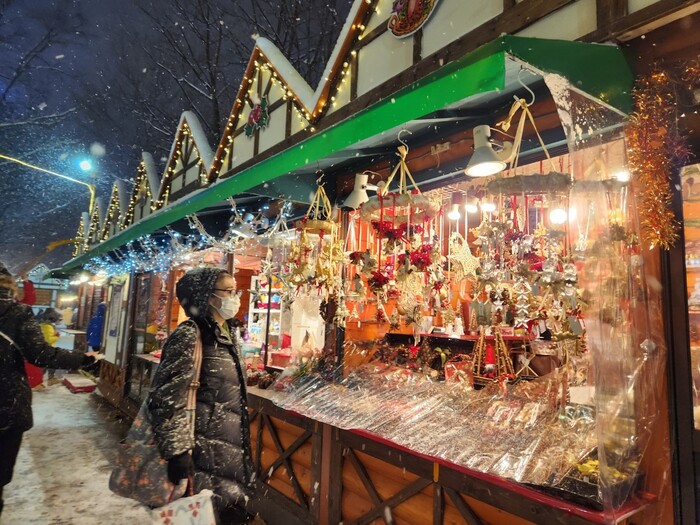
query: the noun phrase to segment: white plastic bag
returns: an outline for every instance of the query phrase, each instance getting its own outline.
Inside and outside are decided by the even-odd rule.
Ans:
[[[152,525],[216,525],[216,521],[212,499],[213,491],[206,489],[195,495],[177,499],[166,505],[151,510]]]

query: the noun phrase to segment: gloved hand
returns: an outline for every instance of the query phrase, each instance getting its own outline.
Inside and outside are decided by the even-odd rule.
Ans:
[[[187,453],[183,453],[172,458],[168,462],[168,479],[174,484],[178,484],[181,479],[185,479],[194,474],[194,463],[191,454]]]

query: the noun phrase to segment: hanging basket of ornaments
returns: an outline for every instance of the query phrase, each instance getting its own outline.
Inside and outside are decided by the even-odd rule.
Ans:
[[[324,188],[321,175],[317,181],[317,189],[307,212],[305,216],[294,224],[300,234],[297,244],[293,246],[288,261],[292,269],[292,283],[298,287],[307,284],[314,286],[326,295],[333,294],[338,286],[336,268],[343,256],[342,249],[338,237],[338,224],[332,220],[332,206]]]
[[[338,224],[332,220],[332,206],[324,188],[323,177],[325,176],[322,174],[317,180],[317,189],[307,212],[303,218],[296,222],[295,226],[298,230],[303,231],[307,234],[314,234],[318,235],[322,238],[326,236],[336,237],[338,230]]]
[[[384,185],[378,190],[377,194],[362,205],[360,218],[364,221],[372,224],[373,228],[380,234],[386,233],[385,230],[392,229],[398,235],[409,230],[411,225],[419,225],[433,220],[439,213],[440,205],[421,193],[406,164],[406,157],[409,149],[403,145],[398,147],[399,162],[392,172]],[[389,191],[390,186],[397,174],[399,175],[398,187],[396,191]],[[409,181],[414,189],[409,190]]]

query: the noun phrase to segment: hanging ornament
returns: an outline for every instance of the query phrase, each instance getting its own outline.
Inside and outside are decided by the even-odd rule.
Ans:
[[[303,219],[296,222],[295,226],[300,233],[298,246],[293,246],[290,261],[292,268],[292,282],[298,287],[306,284],[316,287],[319,292],[328,296],[336,294],[341,286],[339,266],[344,259],[342,244],[338,237],[338,224],[332,220],[332,207],[324,188],[322,172],[317,180],[317,188],[309,208]]]
[[[516,279],[513,289],[515,301],[515,306],[514,328],[519,329],[527,328],[528,324],[531,320],[530,307],[531,285],[524,276],[519,275]]]
[[[473,255],[467,241],[464,238],[459,232],[453,232],[450,239],[450,254],[448,258],[452,263],[452,268],[455,273],[455,281],[459,282],[466,277],[475,276],[477,271],[480,267],[480,262],[478,258]]]
[[[403,228],[403,233],[396,235],[413,235],[409,229],[410,225],[417,226],[434,219],[440,209],[440,205],[421,193],[406,164],[406,157],[409,149],[405,146],[399,146],[398,150],[399,162],[391,173],[384,186],[377,193],[361,206],[361,216],[362,220],[369,223],[376,222],[378,227],[385,232],[390,228]],[[389,192],[389,188],[397,173],[399,177],[399,185],[396,192]],[[413,186],[413,190],[408,189],[408,182]]]

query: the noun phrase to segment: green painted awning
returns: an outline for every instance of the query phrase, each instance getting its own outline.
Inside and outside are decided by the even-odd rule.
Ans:
[[[154,232],[189,215],[213,206],[231,196],[235,196],[309,165],[361,141],[461,101],[474,97],[477,106],[480,94],[496,91],[504,92],[513,64],[522,64],[542,73],[556,73],[566,78],[574,89],[621,113],[627,113],[631,105],[632,74],[620,49],[616,46],[509,36],[502,36],[429,74],[331,127],[310,135],[306,140],[280,153],[266,159],[229,178],[221,179],[214,184],[179,200],[149,216],[66,263],[61,269],[65,272],[74,272],[95,257],[110,252],[143,235]]]

